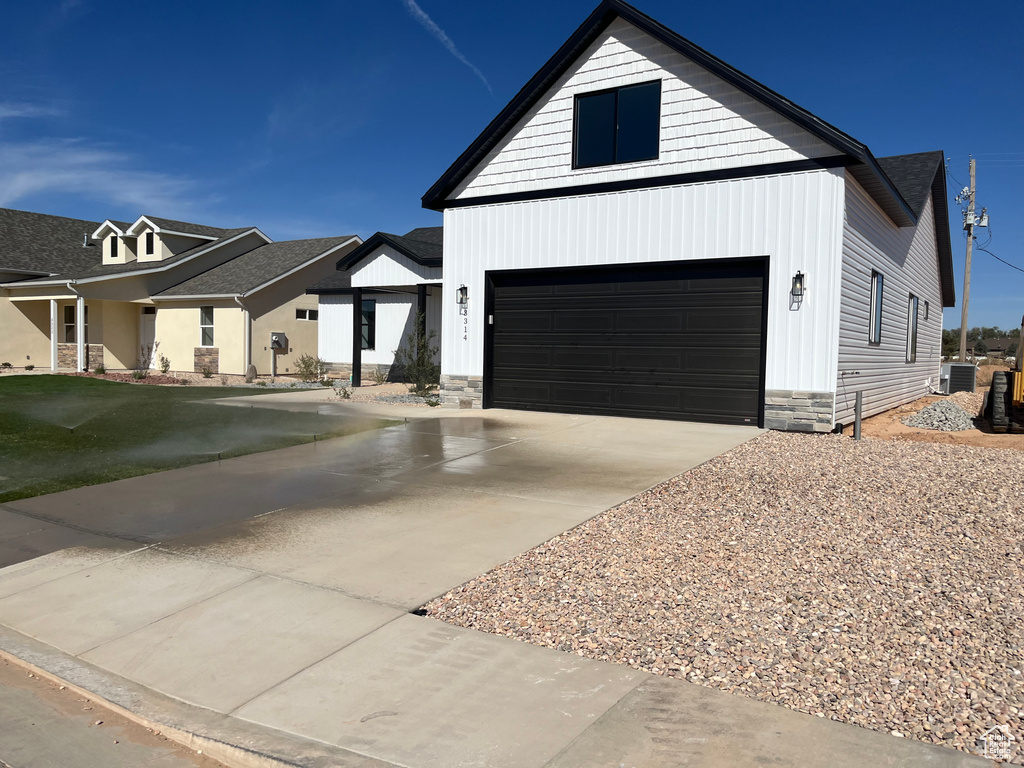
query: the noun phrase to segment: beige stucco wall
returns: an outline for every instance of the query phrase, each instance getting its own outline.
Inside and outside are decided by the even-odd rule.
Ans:
[[[8,362],[17,367],[31,364],[41,368],[50,366],[49,327],[49,301],[11,302],[4,291],[0,288],[0,351],[0,362]]]
[[[104,364],[108,369],[133,368],[137,365],[140,354],[139,343],[139,330],[141,307],[135,304],[120,302],[87,302],[90,306],[90,340],[95,342],[93,338],[93,305],[99,305],[99,314],[102,319],[102,336],[98,338],[104,345]]]
[[[193,302],[158,302],[156,317],[156,339],[159,343],[158,354],[168,357],[172,371],[192,371],[194,367],[194,352],[201,342],[200,319],[200,306],[214,306],[214,346],[219,352],[219,373],[244,374],[244,334],[243,311],[231,300],[197,300]]]
[[[297,360],[304,354],[318,357],[318,321],[296,320],[296,309],[318,309],[318,296],[305,294],[306,289],[322,278],[335,273],[337,260],[356,247],[357,243],[339,251],[248,297],[244,300],[252,315],[252,361],[259,375],[270,375],[272,368],[270,337],[271,332],[284,332],[287,336],[289,344],[287,352],[277,354],[277,374],[293,374]]]

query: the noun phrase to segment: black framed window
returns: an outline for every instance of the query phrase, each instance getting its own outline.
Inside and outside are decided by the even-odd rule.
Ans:
[[[314,321],[318,320],[318,309],[296,309],[295,313],[296,319]]]
[[[918,330],[918,315],[919,301],[917,297],[910,293],[908,304],[907,348],[906,349],[906,362],[911,363],[916,362],[916,357]]]
[[[874,344],[880,344],[883,300],[883,289],[884,279],[882,274],[872,270],[871,277],[870,314],[869,319],[869,343]]]
[[[635,162],[657,158],[659,152],[661,80],[587,94],[577,95],[575,101],[574,132],[574,168],[581,168]]]
[[[361,349],[372,350],[375,348],[375,309],[376,301],[371,299],[362,301],[361,316]]]
[[[146,255],[154,255],[154,233],[150,231],[146,233],[145,242],[145,251]]]
[[[112,259],[116,259],[118,256],[118,240],[116,235],[111,235],[109,239],[109,257]]]

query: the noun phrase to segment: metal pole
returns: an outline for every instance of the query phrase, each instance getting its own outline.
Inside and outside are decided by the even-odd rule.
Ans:
[[[967,238],[964,285],[959,355],[961,363],[966,362],[966,358],[968,323],[968,313],[970,282],[970,274],[972,254],[975,207],[975,160],[971,158],[969,164],[970,182],[969,189],[968,212],[966,222]]]
[[[1021,328],[1016,347],[1015,355],[1016,357],[1016,367],[1018,372],[1024,372],[1024,317],[1022,317]]]
[[[351,385],[353,388],[361,386],[361,362],[362,340],[362,288],[352,288],[353,308],[352,369]]]
[[[855,413],[854,436],[855,440],[861,440],[862,409],[863,399],[863,391],[857,391],[855,398]]]

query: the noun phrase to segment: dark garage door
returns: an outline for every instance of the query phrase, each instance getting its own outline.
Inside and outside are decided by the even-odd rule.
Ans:
[[[487,313],[493,319],[487,326],[485,397],[488,407],[665,418],[754,425],[760,422],[763,398],[765,316],[765,262],[759,259],[665,264],[607,268],[494,272],[488,274]]]

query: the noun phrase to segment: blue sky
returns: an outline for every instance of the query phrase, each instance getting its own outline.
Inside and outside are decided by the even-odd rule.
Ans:
[[[98,0],[38,0],[6,4],[0,34],[0,206],[89,219],[135,219],[141,212],[223,226],[257,225],[275,240],[439,225],[440,215],[420,208],[420,196],[594,8],[596,0],[489,2],[414,0],[283,2],[102,2]],[[943,0],[862,0],[854,6],[813,0],[777,3],[725,0],[701,8],[674,0],[637,0],[637,8],[867,144],[876,156],[942,149],[951,160],[950,203],[958,300],[962,291],[964,244],[954,193],[967,181],[968,155],[978,159],[978,204],[989,209],[993,227],[978,236],[994,254],[1024,269],[1024,2],[993,0],[981,7]],[[1017,326],[1024,311],[1024,275],[975,250],[969,325]],[[960,308],[946,311],[946,327],[959,326]]]

